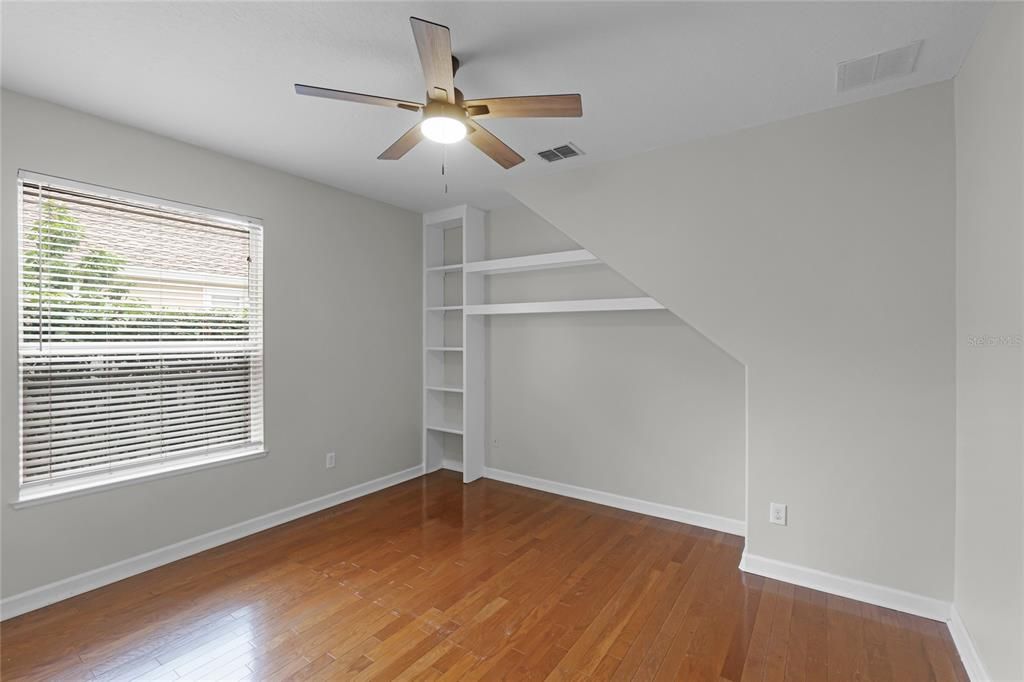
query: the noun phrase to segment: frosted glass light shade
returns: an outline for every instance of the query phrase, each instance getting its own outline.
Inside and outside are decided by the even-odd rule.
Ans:
[[[459,141],[465,138],[467,131],[465,124],[456,119],[444,116],[433,116],[423,120],[421,124],[421,130],[425,137],[433,141],[443,144],[451,144]]]

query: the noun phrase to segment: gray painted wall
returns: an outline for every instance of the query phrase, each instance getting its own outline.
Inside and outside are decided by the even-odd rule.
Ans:
[[[487,466],[526,475],[740,520],[744,518],[745,453],[745,382],[743,366],[668,311],[613,312],[494,316],[488,319]],[[641,296],[645,294],[605,265],[490,276],[488,296],[490,302]],[[489,213],[487,239],[489,259],[579,248],[573,241],[528,209],[517,205]]]
[[[952,82],[946,82],[901,93],[512,186],[513,195],[744,363],[748,373],[748,553],[948,601],[953,597],[954,456],[954,240],[955,186]],[[767,511],[771,501],[789,504],[789,526],[770,525]]]
[[[2,484],[2,595],[8,596],[420,464],[421,220],[417,214],[3,90],[2,97],[2,235],[0,329]],[[266,438],[271,454],[267,457],[22,509],[12,509],[18,484],[16,171],[20,168],[259,217],[265,222],[265,282]],[[325,471],[324,454],[337,451],[337,468]]]
[[[957,200],[957,400],[956,607],[990,676],[999,680],[1024,680],[1024,380],[1024,270],[1024,4],[1010,3],[995,6],[955,82],[956,100]]]

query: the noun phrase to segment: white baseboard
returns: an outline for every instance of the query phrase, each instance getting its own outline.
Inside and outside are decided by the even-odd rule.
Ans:
[[[740,569],[746,572],[887,608],[944,622],[948,621],[952,604],[934,598],[829,573],[744,552],[740,564]]]
[[[458,460],[446,458],[442,462],[442,468],[458,472],[463,472],[463,464],[461,460]]]
[[[415,478],[423,474],[422,464],[391,474],[214,531],[18,594],[0,600],[0,621],[37,609],[238,539]]]
[[[987,682],[992,679],[988,674],[955,605],[929,597],[832,574],[821,571],[762,557],[744,552],[740,565],[741,570],[777,580],[931,619],[946,622],[956,648],[971,682]]]
[[[484,469],[484,477],[509,483],[599,504],[666,519],[745,537],[745,521],[695,511],[687,509],[567,484],[488,467]]]
[[[977,651],[968,630],[963,622],[958,610],[954,604],[951,609],[949,624],[949,630],[971,682],[989,682],[992,678],[987,672]]]

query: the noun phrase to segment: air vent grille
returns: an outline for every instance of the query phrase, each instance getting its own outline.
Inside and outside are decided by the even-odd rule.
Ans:
[[[918,41],[909,45],[858,59],[842,62],[837,65],[837,91],[841,92],[866,86],[880,81],[909,75],[915,68],[922,41]]]
[[[577,146],[570,142],[565,144],[549,149],[538,152],[538,156],[548,162],[553,162],[582,155],[584,152]]]

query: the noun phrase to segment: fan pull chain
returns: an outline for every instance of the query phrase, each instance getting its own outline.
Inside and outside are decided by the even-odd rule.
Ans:
[[[442,155],[441,174],[444,181],[444,193],[447,194],[448,192],[448,185],[446,175],[446,162],[447,146],[442,144]]]

